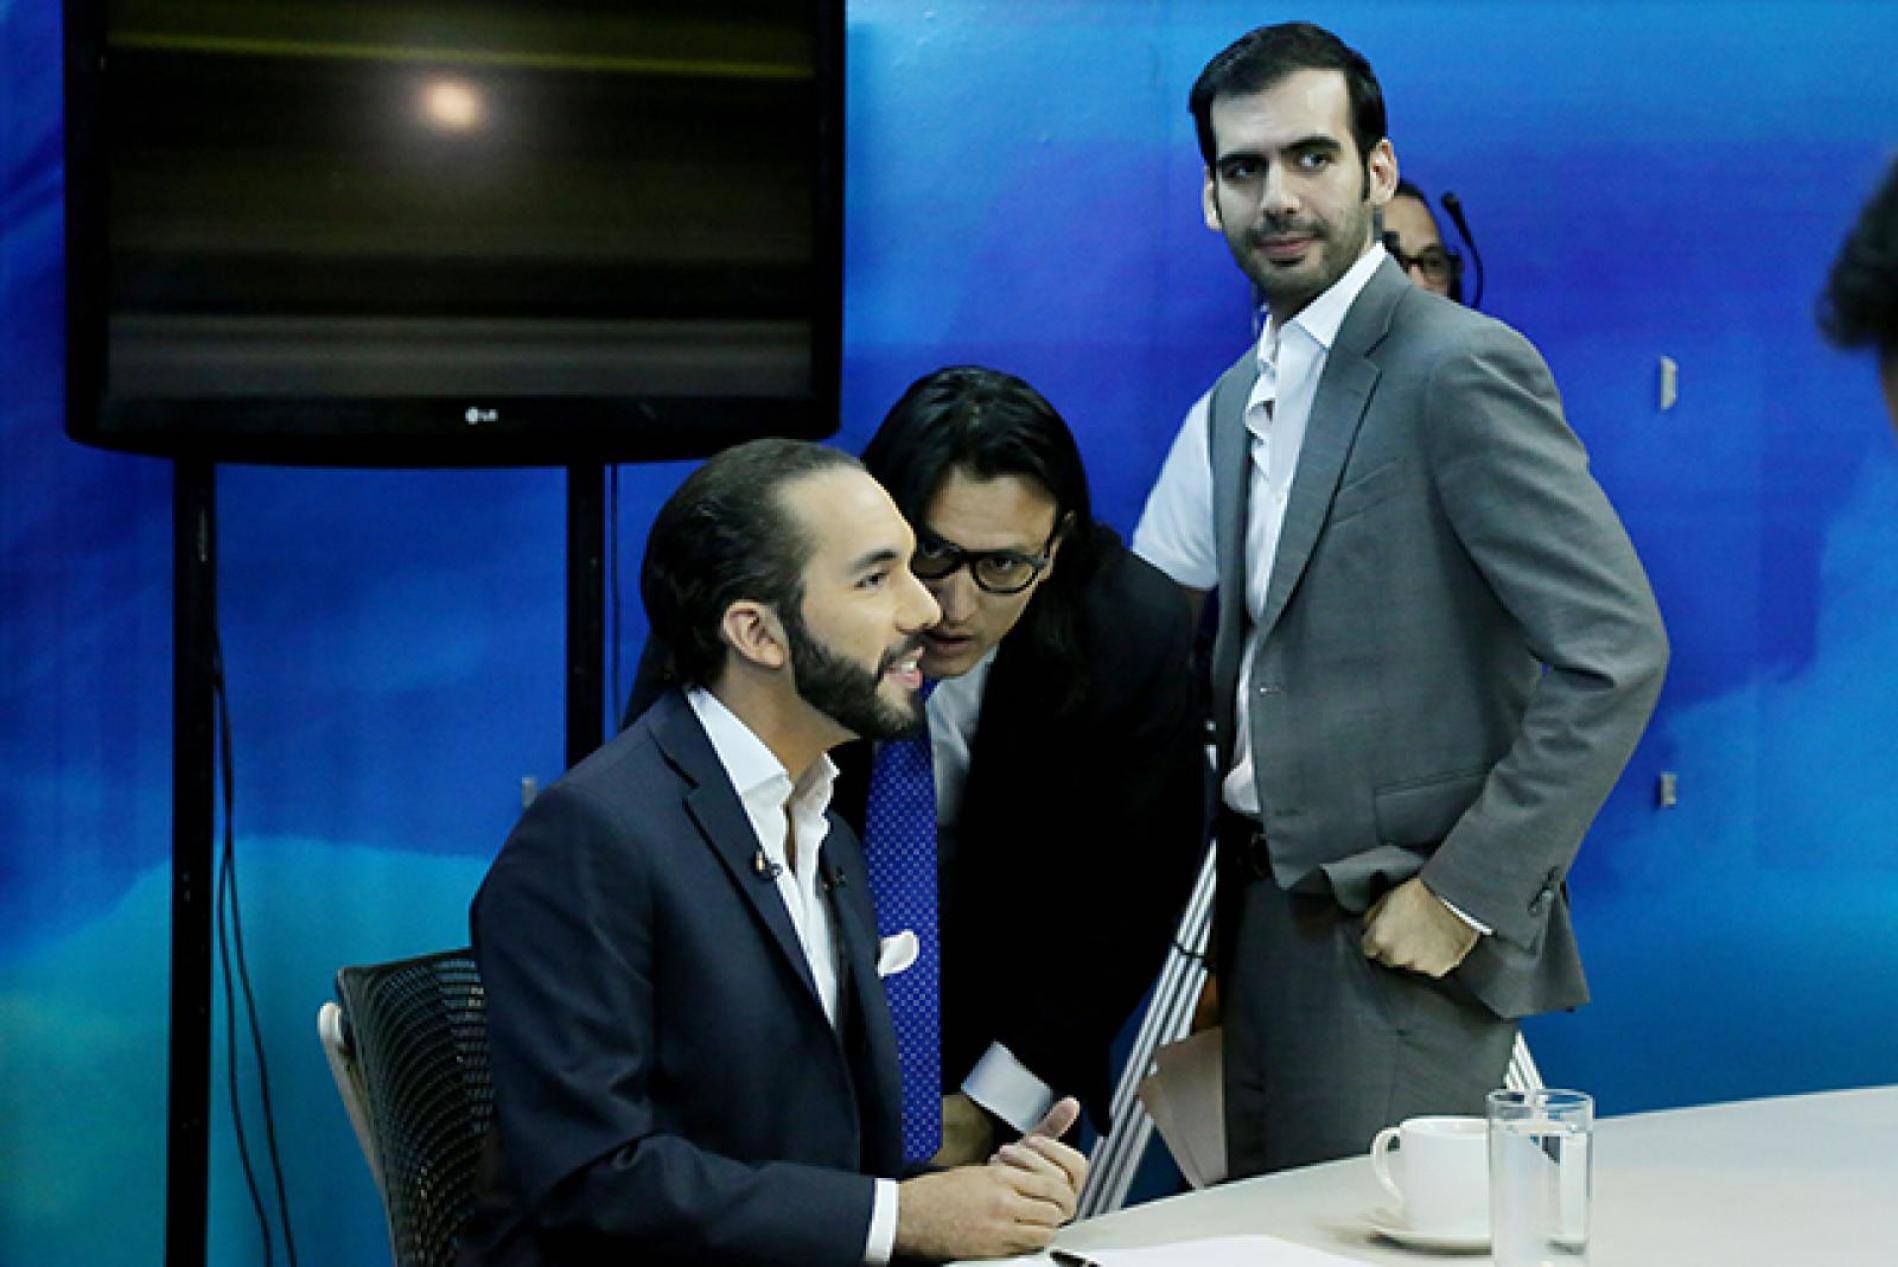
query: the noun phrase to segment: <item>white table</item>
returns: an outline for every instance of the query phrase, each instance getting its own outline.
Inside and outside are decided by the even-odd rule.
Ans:
[[[1601,1119],[1596,1126],[1590,1265],[1596,1267],[1891,1267],[1898,1262],[1898,1086],[1741,1102]],[[1452,1255],[1408,1249],[1376,1236],[1363,1221],[1366,1212],[1388,1203],[1365,1159],[1351,1159],[1248,1180],[1133,1207],[1063,1229],[1056,1244],[1082,1252],[1259,1232],[1369,1263],[1471,1265],[1488,1262],[1487,1254]]]

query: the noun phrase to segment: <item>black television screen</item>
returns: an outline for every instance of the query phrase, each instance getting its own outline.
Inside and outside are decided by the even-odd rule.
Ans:
[[[112,448],[225,460],[375,465],[515,464],[692,456],[761,433],[818,437],[835,431],[841,321],[841,0],[68,0],[67,18],[69,427],[75,439]]]

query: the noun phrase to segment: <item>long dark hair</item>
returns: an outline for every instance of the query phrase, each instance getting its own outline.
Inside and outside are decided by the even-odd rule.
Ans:
[[[1836,344],[1847,347],[1873,345],[1881,355],[1898,355],[1898,162],[1893,162],[1879,190],[1863,208],[1852,231],[1841,246],[1820,301],[1820,328]]]
[[[861,455],[866,468],[889,492],[902,514],[914,525],[924,525],[927,508],[950,473],[959,469],[976,480],[1015,476],[1037,482],[1054,500],[1061,541],[1058,563],[1031,600],[1011,638],[1026,638],[1062,684],[1060,706],[1069,707],[1087,691],[1088,668],[1082,642],[1082,602],[1099,564],[1100,548],[1083,461],[1071,431],[1053,405],[1016,375],[973,365],[940,369],[915,381],[892,407]]]

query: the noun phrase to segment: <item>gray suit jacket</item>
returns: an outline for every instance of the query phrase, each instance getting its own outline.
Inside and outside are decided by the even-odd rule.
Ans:
[[[1575,1006],[1587,998],[1562,881],[1586,831],[1635,747],[1659,692],[1668,652],[1660,615],[1633,547],[1563,418],[1554,382],[1531,344],[1501,323],[1413,287],[1388,261],[1354,302],[1325,364],[1290,496],[1260,626],[1264,632],[1251,677],[1251,723],[1262,815],[1274,876],[1287,889],[1332,893],[1347,910],[1364,910],[1382,891],[1420,871],[1435,893],[1493,929],[1457,972],[1463,983],[1502,1017]],[[1222,601],[1212,668],[1221,769],[1229,769],[1235,738],[1235,695],[1246,633],[1244,531],[1249,459],[1242,411],[1257,367],[1250,351],[1221,378],[1208,413]]]

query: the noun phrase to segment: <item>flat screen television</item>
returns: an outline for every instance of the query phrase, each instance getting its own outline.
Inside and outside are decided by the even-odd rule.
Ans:
[[[692,457],[759,434],[823,437],[836,430],[841,318],[842,0],[67,0],[66,35],[69,435],[104,448],[218,460],[376,466],[530,464]]]

